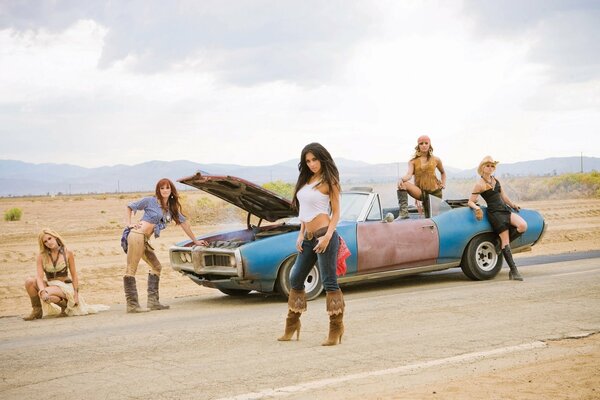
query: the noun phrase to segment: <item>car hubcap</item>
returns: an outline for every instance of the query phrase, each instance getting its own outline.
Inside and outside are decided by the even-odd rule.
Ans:
[[[488,272],[492,270],[496,264],[498,255],[496,254],[495,249],[493,243],[485,241],[480,244],[477,249],[476,254],[476,259],[477,265],[480,270]]]
[[[305,281],[305,289],[306,293],[309,293],[316,289],[318,284],[319,284],[319,271],[317,265],[313,266],[308,275]]]

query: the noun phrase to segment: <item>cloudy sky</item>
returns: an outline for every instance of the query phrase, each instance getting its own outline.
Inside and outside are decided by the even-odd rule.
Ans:
[[[408,161],[419,134],[429,134],[436,153],[448,167],[473,168],[486,153],[504,162],[582,155],[600,157],[600,1],[554,0],[407,1],[385,0],[345,1],[222,0],[156,1],[18,1],[0,1],[0,159],[74,164],[89,167],[119,164],[131,165],[152,160],[188,160],[196,162],[265,165],[298,158],[302,147],[313,140],[323,143],[334,156],[374,163]]]

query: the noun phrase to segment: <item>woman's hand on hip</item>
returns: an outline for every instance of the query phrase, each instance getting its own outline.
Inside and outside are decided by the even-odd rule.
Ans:
[[[317,239],[317,244],[314,248],[315,253],[324,253],[326,250],[328,245],[331,238],[332,237],[330,237],[326,235],[321,237]]]

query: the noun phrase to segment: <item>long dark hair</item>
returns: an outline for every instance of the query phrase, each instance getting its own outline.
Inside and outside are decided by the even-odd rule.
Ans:
[[[306,163],[306,157],[307,153],[311,153],[321,162],[321,170],[322,180],[320,184],[327,184],[330,194],[334,186],[340,191],[339,173],[336,165],[331,155],[321,144],[315,142],[307,145],[302,150],[298,166],[299,172],[299,176],[294,191],[292,203],[293,207],[297,210],[299,210],[299,203],[297,197],[297,192],[309,181],[313,174],[308,167]]]
[[[155,192],[156,197],[159,201],[159,203],[163,208],[163,199],[160,192],[160,187],[168,185],[171,190],[171,194],[167,200],[168,210],[170,213],[173,220],[178,226],[181,222],[179,216],[181,212],[182,208],[179,200],[179,196],[176,188],[172,181],[166,178],[163,178],[158,181],[156,185]]]

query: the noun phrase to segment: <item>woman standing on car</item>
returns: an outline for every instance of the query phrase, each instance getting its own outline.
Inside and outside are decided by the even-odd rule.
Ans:
[[[408,198],[407,193],[417,201],[421,201],[424,207],[426,217],[430,217],[429,203],[426,196],[431,195],[442,198],[442,189],[444,189],[446,184],[446,174],[441,159],[433,155],[433,148],[429,137],[425,135],[418,137],[417,144],[413,158],[408,163],[408,168],[407,172],[398,183],[398,188],[397,193],[401,218],[408,218]],[[440,179],[437,178],[435,171],[436,169],[441,173]],[[415,179],[414,184],[409,181],[414,175]]]
[[[517,214],[521,208],[511,200],[502,189],[499,181],[492,175],[495,170],[498,163],[490,156],[486,156],[480,163],[477,171],[480,176],[473,189],[468,203],[469,207],[473,209],[477,220],[482,220],[483,216],[482,209],[476,204],[477,198],[481,195],[487,203],[487,209],[488,219],[494,232],[499,235],[500,241],[500,249],[510,269],[509,275],[509,279],[522,281],[523,280],[514,262],[510,247],[511,242],[523,234],[527,229],[527,224],[525,220]]]
[[[25,282],[25,287],[32,303],[32,313],[22,319],[28,321],[42,318],[44,314],[48,315],[63,316],[85,315],[109,309],[104,305],[87,305],[80,293],[80,286],[73,252],[66,247],[60,235],[51,229],[43,229],[38,236],[39,253],[37,259],[36,276],[28,278]]]
[[[174,185],[169,179],[163,178],[157,182],[155,189],[155,196],[145,197],[138,201],[129,203],[126,208],[125,229],[126,240],[127,264],[126,272],[123,279],[128,313],[135,313],[149,311],[144,309],[139,306],[135,274],[141,258],[151,267],[148,274],[147,304],[148,309],[155,310],[167,309],[170,307],[159,303],[159,280],[162,267],[154,252],[153,248],[149,242],[153,232],[155,238],[159,237],[161,231],[166,228],[166,224],[172,221],[179,225],[195,245],[208,245],[205,240],[197,240],[181,211],[181,207],[178,194]],[[132,225],[132,214],[143,209],[144,213],[140,221]]]
[[[281,341],[289,341],[295,332],[298,340],[301,326],[300,317],[302,312],[306,310],[306,301],[304,281],[317,260],[326,295],[326,307],[330,320],[328,339],[322,345],[335,345],[340,343],[344,332],[343,317],[345,305],[342,293],[338,285],[336,272],[339,238],[336,228],[340,215],[340,193],[339,172],[329,152],[320,143],[310,143],[302,149],[299,165],[299,176],[295,187],[292,204],[299,212],[301,226],[296,243],[298,255],[290,275],[291,288],[288,300],[288,311],[284,336],[277,339]]]

